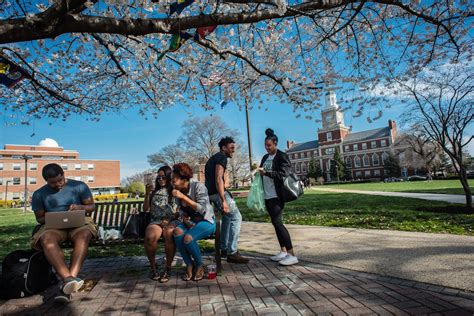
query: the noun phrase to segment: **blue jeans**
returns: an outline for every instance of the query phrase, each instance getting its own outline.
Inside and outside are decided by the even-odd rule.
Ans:
[[[222,206],[219,195],[215,194],[210,196],[210,200],[214,203],[222,215],[222,219],[220,237],[220,246],[221,250],[227,251],[228,254],[233,254],[237,252],[238,245],[238,241],[240,234],[240,230],[242,221],[242,217],[240,212],[234,200],[226,190],[225,195],[226,201],[229,207],[229,213],[225,215],[222,211]]]
[[[193,264],[193,258],[195,266],[200,266],[203,264],[201,254],[198,243],[197,244],[198,240],[203,239],[214,233],[216,228],[216,223],[211,223],[203,219],[194,226],[190,228],[183,224],[178,225],[174,233],[174,238],[176,246],[180,252],[186,265],[188,266]],[[183,233],[178,232],[177,229],[181,229]],[[191,240],[185,240],[185,238],[189,239]]]

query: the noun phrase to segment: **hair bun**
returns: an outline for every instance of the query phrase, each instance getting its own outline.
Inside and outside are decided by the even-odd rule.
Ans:
[[[268,127],[265,131],[266,136],[270,137],[275,135],[273,129],[269,128]]]

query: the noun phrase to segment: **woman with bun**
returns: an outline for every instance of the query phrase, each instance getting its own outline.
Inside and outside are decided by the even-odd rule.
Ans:
[[[257,170],[262,174],[266,209],[271,217],[271,221],[275,229],[281,251],[270,259],[286,266],[298,263],[298,259],[294,254],[291,238],[288,231],[282,221],[282,216],[284,205],[283,198],[283,180],[285,176],[289,175],[291,168],[291,164],[287,154],[277,149],[278,142],[278,138],[272,129],[268,128],[265,132],[266,136],[265,141],[265,147],[267,154],[263,157],[259,168]]]

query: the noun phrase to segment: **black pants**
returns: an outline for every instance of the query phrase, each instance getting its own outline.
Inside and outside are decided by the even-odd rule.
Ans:
[[[281,247],[285,247],[287,251],[291,251],[293,247],[292,245],[291,238],[288,231],[284,225],[282,221],[283,204],[280,199],[276,198],[265,200],[265,204],[268,212],[271,218],[271,221],[275,229],[278,240]]]

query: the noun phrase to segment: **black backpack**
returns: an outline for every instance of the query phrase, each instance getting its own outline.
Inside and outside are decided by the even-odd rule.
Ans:
[[[44,291],[50,286],[58,282],[57,278],[52,269],[43,252],[32,250],[18,250],[12,252],[5,257],[2,263],[2,275],[0,278],[0,298],[8,299],[15,298],[20,298],[32,295]]]

